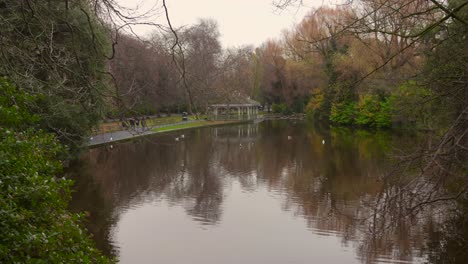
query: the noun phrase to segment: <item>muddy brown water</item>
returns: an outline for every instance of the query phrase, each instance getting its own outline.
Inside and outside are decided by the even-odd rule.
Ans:
[[[72,209],[86,212],[89,217],[87,225],[99,248],[107,254],[116,256],[121,263],[350,263],[425,263],[427,240],[439,218],[436,214],[425,215],[415,222],[399,225],[398,230],[376,236],[369,232],[368,220],[372,201],[382,188],[382,178],[390,167],[386,156],[397,145],[412,145],[415,138],[386,132],[355,131],[347,129],[320,129],[305,122],[291,121],[269,121],[258,124],[248,124],[195,129],[148,137],[134,141],[91,149],[84,155],[75,170],[76,184],[72,202]]]

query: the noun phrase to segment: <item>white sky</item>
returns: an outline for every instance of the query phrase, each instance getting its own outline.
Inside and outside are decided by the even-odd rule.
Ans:
[[[324,0],[305,0],[306,6],[299,8],[292,8],[288,10],[280,12],[276,10],[272,3],[273,0],[166,0],[168,7],[171,21],[174,27],[187,26],[194,24],[200,18],[210,18],[217,21],[221,35],[221,43],[225,47],[248,45],[258,46],[268,39],[278,38],[284,29],[290,29],[295,23],[299,22],[312,7],[316,7],[328,1]],[[138,5],[138,12],[145,12],[156,3],[162,7],[162,0],[117,0],[121,5],[130,8],[136,8]],[[138,34],[147,34],[154,29],[140,26],[134,27],[134,31]],[[163,13],[159,13],[159,18],[151,18],[153,22],[165,23]]]

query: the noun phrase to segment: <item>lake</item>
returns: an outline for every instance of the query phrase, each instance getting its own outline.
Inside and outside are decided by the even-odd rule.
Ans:
[[[383,178],[392,169],[391,156],[396,147],[410,148],[418,142],[414,137],[379,131],[375,132],[337,128],[321,128],[302,121],[266,121],[259,124],[248,124],[192,129],[147,137],[132,141],[90,149],[74,168],[76,184],[71,207],[76,211],[85,211],[89,221],[87,225],[99,248],[107,254],[117,256],[121,263],[352,263],[424,263],[442,217],[440,211],[428,210],[411,219],[385,218],[376,212],[376,208],[381,207],[378,197],[384,190]]]

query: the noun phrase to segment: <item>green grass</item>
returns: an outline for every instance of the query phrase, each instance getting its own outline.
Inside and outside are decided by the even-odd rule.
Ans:
[[[157,132],[169,131],[182,129],[189,128],[204,126],[210,124],[214,123],[213,122],[205,121],[201,121],[197,122],[194,122],[182,124],[172,125],[167,126],[163,127],[160,127],[152,129],[152,131]]]
[[[182,117],[179,115],[173,115],[169,117],[162,117],[149,120],[147,123],[148,126],[153,126],[169,124],[173,123],[177,123],[182,121]],[[189,120],[194,119],[191,117],[189,117]]]
[[[168,124],[177,123],[182,121],[182,117],[183,116],[174,114],[175,115],[173,115],[169,117],[163,117],[151,119],[152,120],[147,121],[147,125],[150,126],[164,125]],[[196,117],[194,116],[188,116],[188,120],[196,120]],[[207,115],[200,115],[200,120],[203,120],[206,116]]]
[[[200,127],[214,125],[226,124],[233,123],[233,121],[209,121],[201,120],[199,121],[181,124],[167,125],[169,126],[153,128],[152,131],[157,132],[161,132],[177,130],[189,128]]]

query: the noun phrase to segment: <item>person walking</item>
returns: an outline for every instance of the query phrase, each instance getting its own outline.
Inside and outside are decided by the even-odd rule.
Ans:
[[[122,128],[126,130],[128,127],[126,120],[124,118],[120,118],[121,123],[122,127]]]
[[[142,130],[145,131],[147,127],[146,120],[147,117],[142,117],[141,122]]]
[[[135,120],[132,118],[129,119],[130,127],[133,131],[135,128]]]
[[[135,126],[137,131],[140,125],[140,121],[139,117],[135,117]]]

